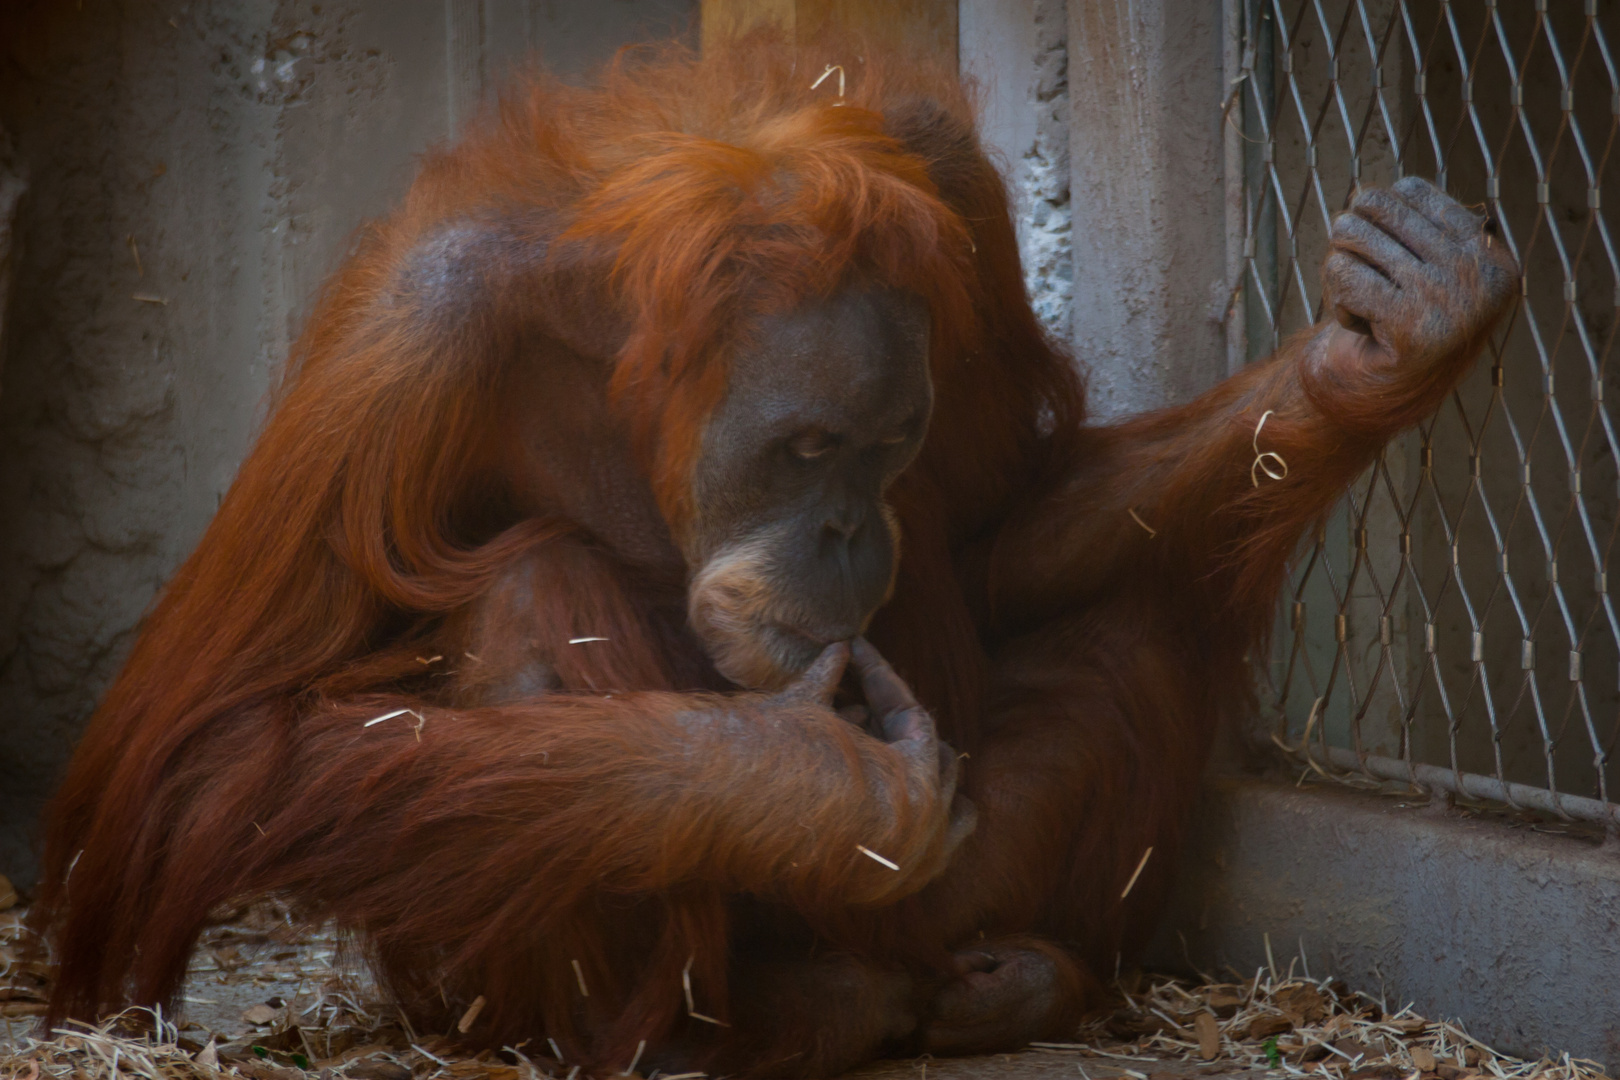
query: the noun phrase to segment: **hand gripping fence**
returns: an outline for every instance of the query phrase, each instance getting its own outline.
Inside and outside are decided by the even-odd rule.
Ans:
[[[1419,174],[1493,217],[1525,272],[1520,303],[1494,337],[1477,368],[1436,415],[1388,448],[1296,556],[1272,650],[1260,673],[1268,734],[1309,768],[1342,777],[1414,782],[1448,797],[1461,795],[1620,828],[1620,775],[1612,759],[1620,729],[1620,622],[1609,577],[1620,515],[1620,361],[1620,258],[1613,218],[1620,206],[1620,78],[1610,40],[1620,40],[1620,5],[1587,0],[1226,0],[1225,99],[1229,367],[1250,363],[1323,314],[1319,275],[1331,215],[1345,206],[1354,188]]]

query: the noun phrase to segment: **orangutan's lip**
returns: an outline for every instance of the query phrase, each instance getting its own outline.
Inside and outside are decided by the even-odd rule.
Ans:
[[[765,624],[765,630],[774,636],[791,644],[804,646],[813,649],[818,653],[838,638],[825,638],[813,635],[801,629],[782,622],[773,621]]]

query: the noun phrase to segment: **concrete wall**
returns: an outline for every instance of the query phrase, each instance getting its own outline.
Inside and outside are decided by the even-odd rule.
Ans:
[[[260,420],[266,389],[312,296],[360,220],[385,210],[408,185],[416,153],[448,132],[508,66],[534,50],[565,74],[578,75],[626,41],[690,30],[695,5],[688,0],[246,0],[181,5],[140,0],[37,1],[0,6],[0,131],[9,132],[14,152],[0,142],[0,211],[26,173],[30,188],[11,245],[0,213],[0,281],[12,245],[15,286],[1,325],[0,461],[0,721],[0,871],[25,884],[34,876],[34,822],[90,709],[122,658],[140,614],[209,521]]]

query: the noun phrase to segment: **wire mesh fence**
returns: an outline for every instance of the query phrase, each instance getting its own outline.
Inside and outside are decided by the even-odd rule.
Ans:
[[[1234,363],[1258,358],[1321,315],[1320,267],[1330,220],[1358,184],[1388,184],[1405,175],[1427,176],[1462,202],[1489,210],[1524,270],[1522,298],[1481,361],[1438,414],[1387,448],[1295,560],[1266,680],[1276,740],[1327,768],[1398,780],[1620,826],[1620,776],[1612,759],[1620,729],[1620,620],[1609,584],[1620,499],[1620,366],[1611,363],[1620,301],[1620,260],[1611,219],[1620,205],[1620,81],[1610,40],[1620,42],[1620,12],[1607,0],[1233,0],[1227,104],[1229,195],[1241,221],[1229,231],[1236,300],[1230,317]]]

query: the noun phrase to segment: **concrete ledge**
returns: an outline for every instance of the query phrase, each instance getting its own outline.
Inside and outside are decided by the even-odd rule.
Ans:
[[[1534,1056],[1546,1047],[1602,1062],[1611,1073],[1620,1062],[1620,856],[1589,839],[1543,833],[1355,791],[1244,780],[1212,780],[1207,784],[1185,852],[1179,884],[1148,960],[1156,967],[1213,971],[1227,965],[1250,973],[1267,962],[1263,935],[1269,934],[1279,968],[1303,948],[1313,975],[1336,974],[1358,989],[1385,994],[1391,1009],[1410,1002],[1421,1015],[1459,1019],[1472,1035],[1504,1051]]]

